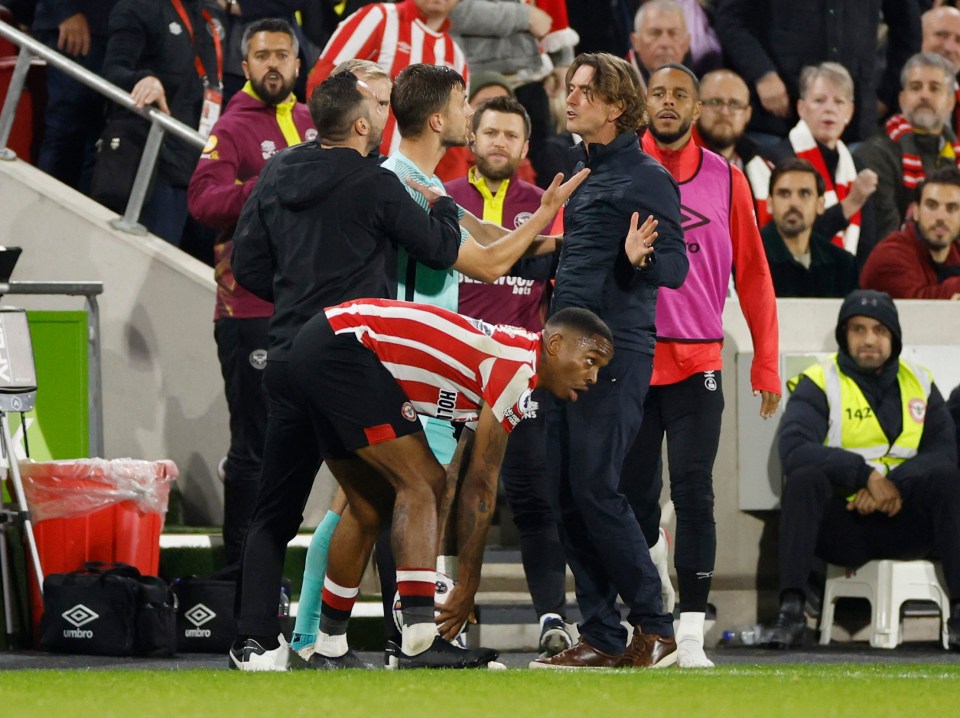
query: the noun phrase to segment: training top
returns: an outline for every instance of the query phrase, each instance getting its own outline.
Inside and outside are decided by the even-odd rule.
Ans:
[[[541,335],[514,327],[493,325],[433,306],[380,299],[361,299],[326,308],[325,313],[335,334],[353,333],[362,344],[374,353],[399,384],[419,414],[457,422],[476,421],[483,403],[490,406],[496,419],[508,433],[537,408],[530,400],[531,391],[536,387]]]
[[[309,75],[306,96],[311,97],[314,89],[326,79],[337,65],[352,58],[374,61],[395,80],[400,71],[412,64],[421,63],[445,66],[456,70],[465,80],[469,80],[466,58],[462,50],[448,33],[449,20],[446,20],[438,32],[427,27],[425,16],[412,0],[396,3],[375,3],[364,6],[341,22],[331,37]],[[384,132],[380,153],[390,156],[399,145],[400,138],[395,119],[391,111]]]

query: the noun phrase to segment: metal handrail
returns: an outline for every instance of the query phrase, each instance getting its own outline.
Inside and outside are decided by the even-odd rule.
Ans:
[[[79,282],[61,281],[12,281],[0,284],[0,296],[8,294],[27,295],[50,295],[85,296],[88,321],[88,411],[90,416],[89,435],[89,449],[92,456],[104,457],[104,449],[100,324],[97,296],[103,293],[103,283],[96,281]]]
[[[155,108],[138,108],[129,93],[5,22],[0,21],[0,36],[21,47],[0,115],[0,160],[15,160],[17,155],[7,146],[17,108],[26,80],[32,57],[37,56],[66,74],[114,102],[148,120],[151,126],[124,215],[110,222],[115,228],[134,234],[146,234],[146,230],[138,221],[165,130],[198,148],[204,148],[205,140],[199,132]]]

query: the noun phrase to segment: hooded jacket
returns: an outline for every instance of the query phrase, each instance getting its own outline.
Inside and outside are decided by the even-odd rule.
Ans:
[[[858,290],[850,294],[844,302],[839,313],[836,335],[839,348],[838,363],[841,371],[854,380],[873,410],[885,436],[892,442],[902,431],[902,409],[897,375],[901,350],[901,331],[895,306],[887,294],[868,290]],[[825,472],[842,497],[864,488],[873,470],[860,455],[844,449],[825,446],[823,442],[827,436],[829,411],[826,395],[810,378],[802,377],[790,398],[780,427],[779,452],[783,471],[788,477],[797,470],[813,466]],[[932,467],[946,463],[956,465],[957,451],[953,425],[941,394],[934,384],[929,395],[922,436],[917,455],[894,468],[887,476],[902,493],[908,494],[910,478],[926,474]],[[846,339],[846,321],[854,316],[866,316],[876,319],[892,331],[892,355],[878,372],[860,370],[849,354]]]
[[[282,151],[267,163],[239,219],[232,254],[233,271],[238,282],[255,295],[276,305],[269,327],[268,360],[286,361],[294,337],[305,322],[326,307],[359,298],[391,298],[395,292],[395,248],[398,243],[425,266],[444,270],[456,262],[461,238],[456,205],[451,198],[441,197],[428,214],[412,199],[394,174],[350,148],[322,149],[315,140]]]

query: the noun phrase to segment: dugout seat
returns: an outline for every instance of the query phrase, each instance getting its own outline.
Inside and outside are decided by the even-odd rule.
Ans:
[[[934,563],[923,560],[908,561],[874,560],[855,570],[828,564],[820,626],[820,645],[830,644],[834,615],[834,604],[837,599],[847,597],[865,598],[871,603],[872,627],[870,642],[871,647],[894,649],[901,643],[901,609],[905,601],[921,600],[932,601],[938,605],[941,615],[941,638],[944,649],[948,649],[948,636],[947,621],[950,616],[950,599],[939,577]]]

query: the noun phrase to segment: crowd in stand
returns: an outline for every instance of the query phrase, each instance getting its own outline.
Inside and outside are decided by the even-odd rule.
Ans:
[[[693,290],[663,280],[657,315],[656,352],[638,440],[623,446],[625,492],[643,530],[636,542],[658,553],[663,610],[673,610],[664,536],[659,530],[660,448],[666,434],[678,520],[677,573],[680,586],[679,663],[687,668],[712,666],[703,651],[703,620],[716,551],[711,474],[723,405],[719,384],[723,299],[736,292],[758,349],[751,380],[767,417],[779,402],[776,297],[847,297],[837,330],[841,376],[878,368],[856,353],[855,318],[880,338],[891,367],[876,397],[897,381],[940,420],[947,415],[942,397],[923,372],[899,363],[900,331],[892,299],[960,299],[960,88],[960,9],[935,0],[614,0],[403,0],[398,3],[316,0],[40,0],[6,3],[37,38],[129,92],[139,107],[154,106],[200,132],[207,142],[202,152],[182,141],[166,138],[140,221],[153,233],[215,263],[217,281],[216,336],[231,416],[231,447],[225,462],[225,538],[230,559],[239,565],[247,526],[255,509],[267,426],[263,397],[257,389],[266,360],[272,304],[237,283],[231,265],[232,241],[242,215],[250,226],[250,203],[262,168],[282,149],[318,138],[304,100],[339,73],[355,74],[383,115],[382,136],[356,125],[358,147],[367,141],[426,211],[430,191],[446,191],[478,219],[515,231],[533,217],[556,174],[574,175],[582,116],[603,63],[581,61],[585,52],[621,57],[648,115],[639,123],[640,147],[677,186],[687,254],[712,241],[728,248]],[[586,658],[564,628],[563,550],[570,560],[569,527],[558,532],[544,488],[546,428],[532,421],[508,443],[502,478],[521,533],[524,564],[542,631],[541,649],[562,667],[626,665],[601,642]],[[126,202],[116,146],[145,140],[147,123],[128,112],[107,108],[96,94],[54,69],[47,69],[48,100],[38,167],[120,212]],[[554,255],[521,260],[500,277],[453,265],[460,272],[428,266],[401,252],[393,295],[502,323],[543,331],[558,265]],[[391,87],[405,69],[422,64],[448,67],[463,79],[459,126],[417,114],[414,101]],[[831,482],[849,491],[847,512],[899,514],[901,497],[873,475],[891,468],[861,462],[840,479],[818,473],[802,500],[826,506]],[[325,550],[347,499],[341,495],[338,511],[313,540],[323,558],[309,558],[304,586],[312,585],[316,600],[302,602],[294,648],[322,655],[320,640],[344,637],[319,620],[320,591],[326,608],[346,599],[324,584]],[[810,551],[792,561],[772,645],[796,645],[802,633],[806,577],[818,534],[809,531]],[[800,385],[809,417],[826,419],[831,387],[820,369]],[[431,449],[444,466],[456,459],[449,421],[427,425]],[[643,660],[668,665],[677,650],[668,626],[651,637]],[[932,535],[912,548],[941,550],[958,528],[941,517]],[[280,203],[318,203],[317,187],[297,186]],[[694,430],[668,408],[688,404],[703,413]],[[688,307],[700,300],[720,309],[697,326]],[[248,629],[263,656],[275,650],[264,630]],[[672,230],[660,216],[659,257],[666,257]],[[584,210],[555,224],[573,233],[583,225]],[[938,432],[937,457],[957,460],[944,446],[949,416]],[[782,439],[781,450],[795,458],[806,437]],[[933,443],[916,432],[906,463]],[[937,483],[939,506],[960,500]],[[460,211],[463,240],[479,231]],[[960,617],[951,626],[951,646],[960,650]],[[951,565],[951,597],[960,601],[957,569]],[[902,420],[897,402],[883,433]],[[456,138],[470,124],[469,144]],[[876,557],[866,550],[850,561]]]

